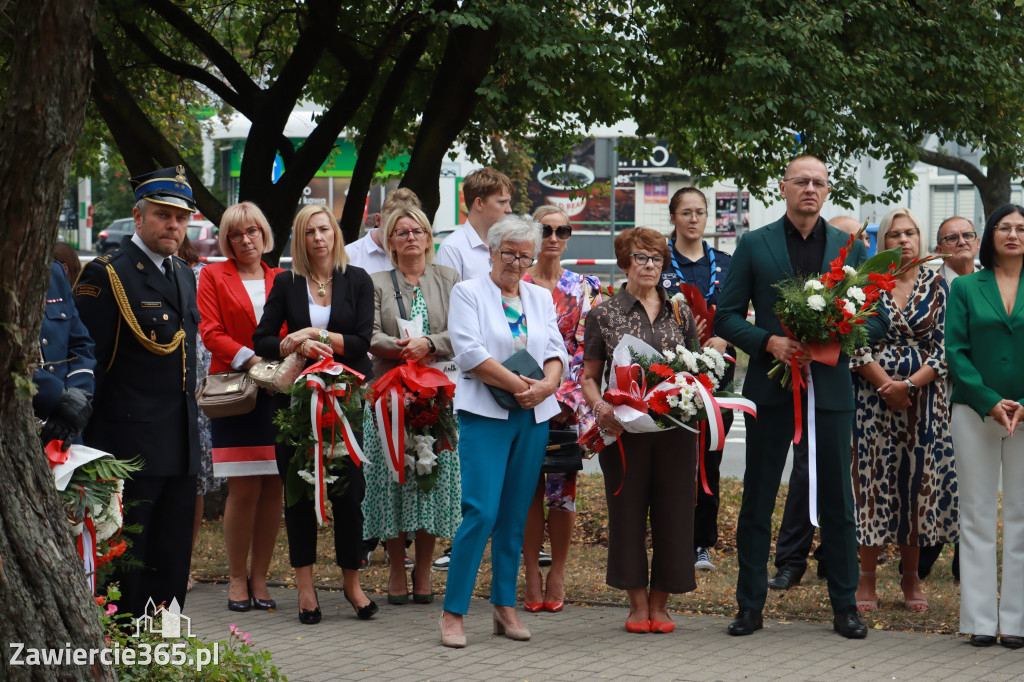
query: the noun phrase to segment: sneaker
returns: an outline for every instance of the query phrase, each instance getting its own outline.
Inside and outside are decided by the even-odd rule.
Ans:
[[[715,565],[710,560],[710,554],[708,548],[698,547],[696,554],[695,569],[702,571],[710,571],[715,569]]]
[[[550,566],[552,562],[552,558],[550,554],[542,550],[539,551],[538,564],[539,566],[544,567]]]
[[[450,548],[445,550],[443,555],[433,562],[432,566],[434,570],[447,571],[450,563]]]

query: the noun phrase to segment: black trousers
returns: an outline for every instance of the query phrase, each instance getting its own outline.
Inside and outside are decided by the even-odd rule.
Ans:
[[[124,506],[124,526],[139,525],[142,529],[139,534],[129,536],[131,543],[128,553],[143,565],[117,571],[113,579],[120,583],[121,597],[118,603],[120,613],[130,613],[138,617],[144,613],[148,600],[152,598],[153,606],[168,605],[176,598],[179,605],[184,607],[191,556],[197,477],[191,476],[126,478],[123,496]]]
[[[776,552],[774,564],[777,570],[787,569],[794,572],[798,577],[803,575],[807,568],[807,558],[814,540],[815,528],[810,522],[808,513],[809,503],[808,453],[806,440],[802,440],[800,444],[793,444],[793,459],[788,492],[776,545]],[[821,563],[821,544],[815,551],[815,558]]]
[[[709,440],[705,437],[704,446],[705,470],[707,481],[711,494],[706,493],[700,481],[700,475],[698,469],[697,500],[694,512],[694,551],[699,547],[714,548],[718,539],[718,513],[720,505],[720,468],[723,455],[723,450],[711,451],[707,450],[710,444]],[[724,428],[723,440],[728,435],[734,420],[734,410],[725,410],[722,415]]]
[[[358,570],[361,566],[361,555],[363,520],[361,506],[365,493],[365,480],[362,468],[355,465],[347,455],[343,461],[342,475],[346,483],[343,490],[338,493],[337,488],[328,487],[328,499],[331,504],[331,523],[334,532],[336,563],[340,568]],[[315,563],[317,542],[317,524],[312,498],[304,496],[294,503],[287,496],[287,470],[295,448],[279,445],[276,449],[277,462],[279,473],[286,484],[285,521],[289,547],[290,563],[292,567],[305,567]]]

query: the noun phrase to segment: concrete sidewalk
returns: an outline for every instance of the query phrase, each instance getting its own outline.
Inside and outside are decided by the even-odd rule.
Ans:
[[[520,610],[520,617],[534,637],[526,643],[491,635],[490,604],[475,599],[465,620],[469,647],[459,650],[441,647],[439,630],[440,598],[432,605],[387,606],[382,595],[373,595],[381,610],[371,621],[359,621],[340,592],[319,592],[323,621],[311,627],[297,621],[297,591],[286,588],[271,588],[278,612],[228,612],[226,584],[198,584],[188,597],[184,614],[191,618],[192,633],[208,641],[226,639],[231,623],[252,634],[253,644],[273,653],[273,662],[292,682],[370,679],[415,680],[525,680],[542,681],[607,679],[712,681],[749,679],[824,680],[1024,680],[1024,650],[1013,651],[999,646],[986,649],[972,648],[963,637],[873,630],[864,641],[847,640],[832,632],[831,624],[766,621],[764,630],[744,638],[726,635],[727,617],[672,614],[678,627],[672,634],[629,634],[623,628],[627,609],[568,605],[562,613],[528,614]]]

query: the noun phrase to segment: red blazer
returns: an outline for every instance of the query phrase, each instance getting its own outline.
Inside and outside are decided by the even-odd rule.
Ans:
[[[257,326],[254,309],[240,277],[234,259],[206,265],[200,270],[197,298],[201,318],[199,329],[204,344],[212,355],[210,373],[232,371],[231,363],[242,346],[252,348],[252,338]],[[280,268],[272,268],[261,262],[267,296],[271,290],[275,276],[285,271]],[[279,336],[285,336],[286,330],[283,325]]]

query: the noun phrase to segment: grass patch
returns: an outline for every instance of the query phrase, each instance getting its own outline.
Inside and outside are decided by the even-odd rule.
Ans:
[[[946,549],[923,586],[931,608],[924,613],[912,613],[905,608],[899,582],[896,546],[887,546],[880,557],[878,572],[879,610],[864,615],[863,619],[869,628],[911,630],[956,633],[959,622],[959,587],[950,576],[951,547]],[[576,602],[627,605],[626,593],[605,585],[607,514],[602,476],[581,476],[578,485],[578,519],[566,577],[567,601]],[[735,611],[736,560],[735,530],[742,492],[741,481],[723,478],[721,485],[721,507],[719,515],[719,542],[712,559],[717,569],[708,573],[698,573],[696,591],[682,595],[674,595],[669,602],[670,608],[686,613],[732,615]],[[816,578],[813,561],[800,586],[783,593],[769,591],[764,615],[776,619],[794,619],[830,622],[832,617],[825,581]],[[227,561],[220,521],[203,522],[193,554],[192,567],[197,578],[211,580],[227,578]],[[314,578],[319,585],[341,586],[341,570],[334,564],[332,530],[320,528]],[[370,592],[386,593],[388,576],[383,549],[378,547],[369,566],[362,574],[363,588]],[[288,563],[287,542],[282,520],[270,573],[270,580],[288,584],[293,582],[293,573]],[[486,551],[476,585],[476,595],[487,596],[490,587],[490,556]],[[774,537],[780,523],[787,487],[785,483],[780,490],[773,519]],[[446,573],[433,571],[433,590],[439,594],[444,591]],[[438,540],[436,552],[439,556],[448,541]],[[769,575],[774,575],[774,567],[769,563]],[[520,596],[524,584],[520,576]]]

